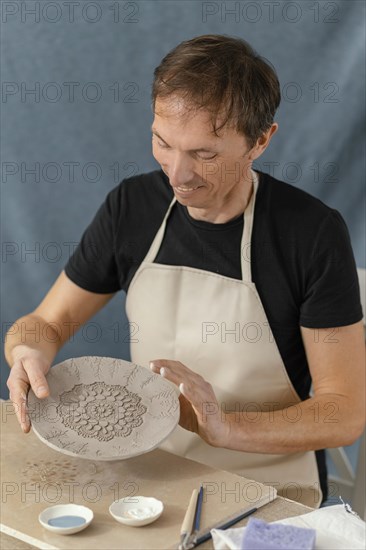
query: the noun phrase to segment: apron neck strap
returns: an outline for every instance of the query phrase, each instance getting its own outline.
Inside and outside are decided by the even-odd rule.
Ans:
[[[243,281],[252,282],[251,263],[251,243],[255,203],[259,180],[256,172],[252,169],[251,169],[253,185],[253,190],[248,204],[244,212],[244,222],[243,233],[241,243],[240,255],[241,259],[241,267],[242,279]]]
[[[251,169],[253,184],[253,191],[249,202],[244,212],[244,224],[241,245],[241,264],[242,280],[247,281],[252,281],[251,276],[251,237],[252,233],[254,208],[256,195],[258,187],[258,175]],[[146,262],[153,263],[159,251],[164,235],[168,218],[173,207],[176,201],[176,197],[174,196],[170,204],[159,229],[144,260]]]
[[[174,196],[165,215],[161,225],[157,233],[156,234],[148,252],[144,260],[146,262],[153,263],[157,255],[161,245],[164,236],[167,220],[169,216],[173,206],[176,201],[176,197]]]

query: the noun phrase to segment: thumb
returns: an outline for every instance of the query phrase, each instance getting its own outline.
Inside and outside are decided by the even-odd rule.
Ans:
[[[44,372],[42,368],[37,360],[27,359],[29,360],[24,361],[24,365],[23,367],[28,376],[29,382],[32,389],[37,397],[42,399],[48,396],[50,392],[49,388]]]

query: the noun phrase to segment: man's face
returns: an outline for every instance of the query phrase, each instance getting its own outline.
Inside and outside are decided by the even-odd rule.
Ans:
[[[213,134],[208,112],[199,111],[194,114],[186,114],[184,105],[178,98],[165,100],[156,99],[155,112],[152,128],[153,155],[168,177],[177,199],[181,204],[194,209],[202,209],[206,211],[224,212],[243,192],[243,188],[251,181],[250,170],[252,159],[248,158],[249,147],[244,136],[237,133],[234,129],[225,127],[221,129],[218,138]]]

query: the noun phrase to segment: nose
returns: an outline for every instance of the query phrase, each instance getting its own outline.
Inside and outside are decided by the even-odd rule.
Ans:
[[[186,156],[181,154],[177,152],[170,160],[168,167],[169,177],[170,183],[174,186],[183,186],[191,182],[194,178],[193,164],[191,160]]]

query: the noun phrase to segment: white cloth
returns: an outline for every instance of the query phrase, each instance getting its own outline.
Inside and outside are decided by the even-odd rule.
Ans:
[[[352,514],[346,511],[343,505],[336,505],[327,507],[302,515],[274,522],[306,528],[311,528],[316,530],[316,550],[365,550],[366,546],[366,525],[364,521]],[[245,527],[223,530],[213,529],[211,532],[215,550],[240,550]]]

